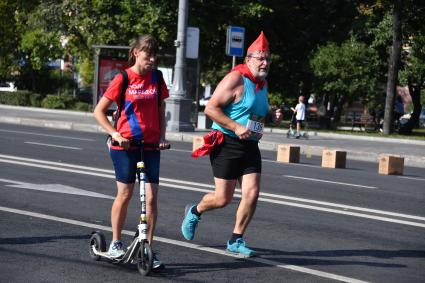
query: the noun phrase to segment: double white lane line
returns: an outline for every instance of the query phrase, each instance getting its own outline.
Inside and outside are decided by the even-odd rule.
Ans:
[[[261,193],[259,200],[270,203],[323,211],[372,219],[419,227],[425,227],[424,223],[402,220],[398,218],[401,218],[421,221],[425,222],[425,218],[417,216],[351,206],[302,198],[293,197],[282,195],[266,193]],[[4,155],[0,154],[0,163],[5,163],[42,168],[66,172],[110,178],[114,178],[113,171],[99,168],[70,164]],[[279,262],[260,257],[248,259],[248,260],[276,267],[343,282],[358,283],[367,282],[353,278],[289,264],[283,264]],[[55,221],[107,231],[111,231],[111,227],[69,219],[27,211],[0,206],[0,211],[35,217],[53,221]],[[214,185],[167,178],[161,178],[161,186],[173,189],[180,189],[205,193],[214,190]],[[161,237],[154,237],[157,241],[179,246],[208,252],[228,256],[223,250]],[[123,233],[131,236],[135,232],[123,230]],[[240,198],[240,191],[238,188],[236,196]]]
[[[246,259],[245,260],[261,263],[267,265],[285,269],[299,272],[329,279],[337,280],[342,282],[357,283],[365,283],[368,281],[364,281],[353,278],[330,273],[312,269],[294,265],[286,264],[260,257],[255,257]],[[112,231],[111,227],[75,220],[48,215],[39,213],[21,210],[0,206],[0,211],[44,219],[64,223],[106,231]],[[186,242],[155,236],[155,241],[161,242],[187,248],[189,248],[212,253],[227,256],[238,258],[239,257],[227,253],[223,250],[215,248],[203,246]],[[133,236],[135,231],[124,230],[121,232],[126,235]]]
[[[310,199],[293,197],[284,195],[261,192],[260,194],[259,201],[280,205],[296,207],[325,212],[371,219],[423,228],[425,228],[425,217],[392,212],[334,203],[330,202],[318,201]],[[6,163],[47,169],[72,173],[88,175],[113,179],[114,177],[114,171],[99,168],[56,162],[0,154],[0,163]],[[210,192],[214,189],[214,185],[167,178],[160,178],[160,185],[165,188],[186,190],[199,192],[203,193]],[[241,192],[238,188],[234,197],[241,197]],[[286,176],[293,179],[296,176]],[[320,181],[326,180],[314,179]],[[345,183],[339,183],[340,186]]]

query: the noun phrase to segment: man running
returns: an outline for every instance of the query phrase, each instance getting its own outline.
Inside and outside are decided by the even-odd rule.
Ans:
[[[221,80],[206,107],[205,112],[214,122],[212,127],[215,131],[213,136],[219,140],[212,149],[210,153],[210,159],[213,171],[215,184],[215,191],[204,196],[198,204],[186,205],[185,216],[181,228],[183,236],[188,240],[192,240],[195,234],[195,230],[202,214],[207,211],[224,207],[232,201],[237,182],[241,184],[242,196],[236,214],[236,221],[231,238],[227,242],[227,251],[245,257],[253,256],[255,252],[246,246],[243,235],[255,211],[260,190],[261,158],[258,142],[262,136],[266,115],[270,114],[275,123],[281,122],[282,116],[280,109],[271,110],[268,103],[266,78],[271,62],[268,42],[263,32],[259,36],[248,49],[244,63],[237,66]]]

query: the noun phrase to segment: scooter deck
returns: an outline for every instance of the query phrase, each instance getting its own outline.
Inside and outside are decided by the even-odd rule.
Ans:
[[[123,258],[125,254],[119,257],[113,257],[109,255],[107,251],[106,252],[102,252],[96,251],[96,255],[97,254],[102,257],[112,260],[118,261],[122,259],[123,259]]]

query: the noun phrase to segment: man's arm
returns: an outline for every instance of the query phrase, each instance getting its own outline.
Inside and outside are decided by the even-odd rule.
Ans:
[[[223,78],[223,80],[219,83],[207,105],[204,112],[215,122],[221,126],[232,131],[241,139],[246,139],[250,137],[251,133],[246,127],[236,122],[228,117],[223,113],[222,108],[230,103],[239,101],[243,93],[243,82],[242,75],[238,72],[231,72]]]

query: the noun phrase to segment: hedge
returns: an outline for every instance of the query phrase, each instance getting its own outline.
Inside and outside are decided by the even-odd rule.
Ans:
[[[0,104],[23,106],[42,107],[52,109],[65,109],[83,111],[90,112],[92,108],[90,104],[83,102],[79,101],[73,97],[69,95],[48,95],[44,97],[40,94],[27,91],[17,91],[15,92],[0,92]]]

